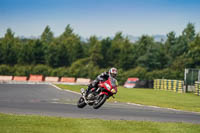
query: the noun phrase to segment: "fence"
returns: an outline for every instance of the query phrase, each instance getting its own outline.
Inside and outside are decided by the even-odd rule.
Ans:
[[[195,86],[195,81],[200,81],[200,69],[197,69],[187,68],[186,67],[184,76],[184,80],[186,87],[186,92],[190,91],[194,91],[193,90],[189,88],[194,88]]]
[[[200,93],[200,82],[195,82],[195,95],[196,93],[199,97]]]
[[[164,90],[173,91],[179,93],[183,93],[184,91],[184,82],[181,80],[175,80],[161,79],[155,79],[154,82],[154,89],[157,90]]]

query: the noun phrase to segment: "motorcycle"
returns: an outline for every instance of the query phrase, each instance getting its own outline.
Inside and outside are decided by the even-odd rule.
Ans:
[[[86,92],[84,88],[81,88],[81,95],[82,95],[79,99],[77,103],[77,107],[80,108],[84,108],[86,105],[93,106],[94,109],[97,109],[101,107],[106,101],[108,99],[112,96],[114,99],[114,96],[113,95],[117,93],[117,86],[118,84],[116,79],[109,77],[108,80],[104,81],[100,81],[99,85],[98,83],[98,87],[95,91],[95,88],[92,88],[88,93],[87,97],[85,97],[85,94]]]

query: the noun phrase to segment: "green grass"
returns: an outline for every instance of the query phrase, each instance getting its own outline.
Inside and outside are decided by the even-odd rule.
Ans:
[[[0,133],[95,133],[149,133],[199,133],[200,131],[200,124],[180,123],[176,123],[172,122],[170,123],[166,122],[160,123],[162,122],[155,122],[133,121],[111,120],[90,119],[70,118],[53,117],[39,116],[12,115],[4,114],[0,114]]]
[[[191,111],[200,112],[200,96],[195,95],[191,93],[184,93],[182,94],[169,91],[160,90],[146,89],[127,88],[119,87],[118,90],[118,92],[115,99],[113,100],[111,97],[111,103],[112,101],[125,102],[134,103],[146,105],[150,105],[168,108],[172,108],[180,110]],[[80,88],[82,87],[86,88],[86,86],[82,86],[66,85],[56,85],[59,87],[63,89],[66,89],[78,92],[80,92]]]
[[[86,90],[87,86],[81,85],[67,85],[61,84],[57,84],[55,85],[59,87],[59,88],[73,91],[78,92],[80,93],[80,89],[83,88],[85,88]]]

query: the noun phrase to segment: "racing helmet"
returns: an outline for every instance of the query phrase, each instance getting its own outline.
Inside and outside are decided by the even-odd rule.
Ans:
[[[109,71],[109,76],[113,77],[114,79],[117,75],[117,69],[113,67],[113,69],[112,67]]]

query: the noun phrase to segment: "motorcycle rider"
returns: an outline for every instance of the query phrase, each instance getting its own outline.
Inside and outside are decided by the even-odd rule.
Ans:
[[[100,81],[104,81],[108,80],[109,77],[111,77],[115,79],[115,78],[117,75],[117,69],[113,67],[107,72],[104,72],[97,76],[97,77],[94,81],[89,84],[87,89],[86,92],[85,96],[86,98],[89,92],[92,88],[95,88],[95,91],[98,87],[98,85]]]

